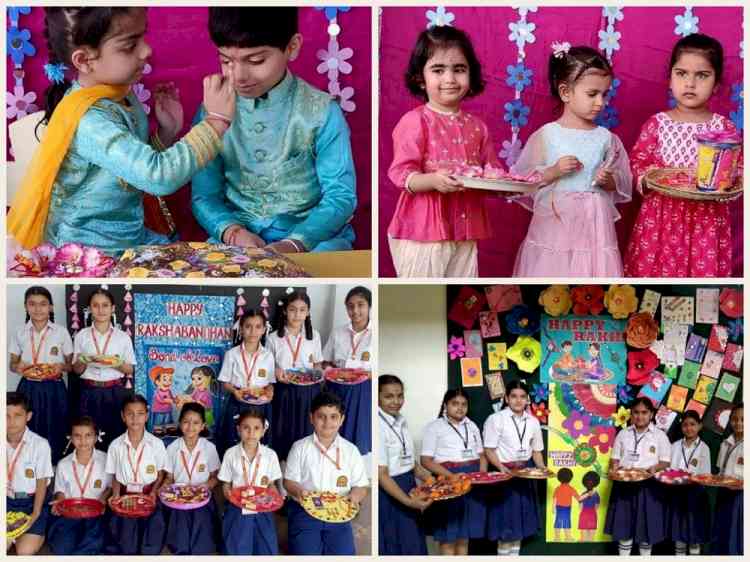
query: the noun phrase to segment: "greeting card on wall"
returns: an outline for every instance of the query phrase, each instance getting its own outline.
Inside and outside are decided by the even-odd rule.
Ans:
[[[639,312],[648,312],[653,316],[656,314],[661,296],[661,294],[655,291],[648,289],[646,289],[640,304]]]
[[[639,397],[644,396],[650,399],[655,408],[659,407],[667,392],[672,384],[672,380],[667,378],[661,373],[658,371],[653,371],[647,384],[643,385],[638,394]]]
[[[722,368],[734,372],[740,372],[742,362],[743,352],[742,346],[732,343],[728,343],[724,357]]]
[[[507,348],[507,343],[487,343],[488,363],[488,367],[490,371],[506,370],[508,369]]]
[[[694,322],[694,298],[685,296],[663,296],[661,304],[661,319],[663,332],[667,326],[677,324],[692,325]]]
[[[479,313],[480,329],[482,338],[490,338],[497,337],[501,335],[500,325],[497,312],[491,311],[483,311]]]
[[[740,379],[737,377],[728,373],[723,373],[720,381],[716,389],[715,397],[724,400],[728,402],[732,402],[739,387]]]
[[[704,337],[695,333],[689,335],[685,352],[685,359],[697,363],[701,363],[705,354],[707,347],[707,339]]]
[[[708,344],[708,349],[721,353],[725,351],[728,341],[728,331],[727,327],[716,324],[712,326],[712,327]]]
[[[696,323],[713,324],[717,323],[719,319],[719,289],[707,288],[696,288]]]
[[[501,373],[488,373],[485,377],[489,394],[491,400],[502,400],[505,395],[505,387],[502,375]]]
[[[688,389],[684,387],[673,385],[670,390],[666,406],[671,410],[677,412],[682,412],[687,401]]]
[[[627,361],[627,352],[624,340],[625,321],[593,316],[568,316],[554,317],[543,314],[541,347],[544,353],[540,369],[541,382],[585,383],[590,384],[625,384]]]
[[[473,358],[482,357],[483,353],[482,339],[478,330],[468,330],[464,331],[465,355],[468,358]]]
[[[705,376],[701,376],[698,381],[696,388],[693,395],[693,399],[708,405],[715,391],[717,383],[717,380],[713,378]]]
[[[682,324],[671,324],[667,326],[664,334],[662,354],[660,358],[663,363],[674,365],[683,365],[685,358],[685,352],[689,331],[689,326]]]
[[[720,435],[723,434],[729,424],[730,415],[733,407],[732,403],[716,398],[711,403],[704,417],[703,421],[704,427]]]
[[[691,399],[687,404],[684,411],[692,410],[699,414],[700,419],[704,417],[706,409],[707,409],[707,405],[697,401],[695,399]]]
[[[723,354],[711,350],[707,350],[700,373],[715,379],[719,377],[720,372],[724,357]]]
[[[483,382],[481,362],[481,358],[462,358],[460,361],[461,366],[462,386],[465,387],[478,387],[483,386]]]
[[[656,426],[663,431],[667,432],[669,430],[677,416],[677,413],[668,409],[665,405],[661,405],[658,409],[654,420]]]
[[[468,330],[471,329],[475,322],[486,301],[485,296],[481,293],[472,287],[464,286],[460,290],[448,314],[448,318]]]
[[[485,288],[485,293],[490,309],[496,312],[504,312],[510,310],[515,306],[523,303],[520,286],[516,285],[493,285]]]
[[[679,385],[692,389],[696,387],[699,375],[700,368],[700,364],[689,361],[685,361],[685,362],[681,369],[680,376],[678,380]]]

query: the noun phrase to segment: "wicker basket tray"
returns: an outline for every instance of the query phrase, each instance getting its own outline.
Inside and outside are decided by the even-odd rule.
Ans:
[[[681,168],[650,169],[644,176],[643,185],[647,188],[671,197],[684,199],[706,201],[730,201],[742,196],[743,190],[741,180],[739,184],[732,189],[727,191],[707,192],[699,191],[695,181],[695,175],[692,169]]]

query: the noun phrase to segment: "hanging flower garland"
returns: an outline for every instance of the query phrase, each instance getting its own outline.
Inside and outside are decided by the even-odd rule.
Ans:
[[[674,31],[675,35],[679,35],[683,37],[699,32],[699,18],[692,13],[693,8],[689,7],[686,7],[684,13],[673,17],[676,24]]]
[[[743,82],[741,81],[732,85],[731,101],[737,104],[735,110],[730,112],[730,118],[738,130],[742,131],[744,127],[744,89]],[[739,45],[740,49],[739,54],[740,59],[744,59],[744,41],[740,41]],[[744,22],[741,27],[744,31]]]
[[[28,114],[38,111],[39,107],[34,103],[37,99],[37,94],[32,91],[26,92],[24,85],[25,73],[23,69],[24,58],[36,55],[36,49],[31,40],[31,32],[27,29],[20,29],[19,24],[20,15],[30,15],[31,7],[8,7],[7,16],[10,25],[7,31],[7,41],[6,45],[8,56],[13,64],[13,76],[14,84],[12,92],[6,92],[7,120],[23,118]]]
[[[69,302],[69,310],[71,313],[71,320],[70,327],[72,336],[75,336],[81,328],[80,318],[78,308],[80,285],[77,284],[73,286],[73,290],[70,295]]]
[[[353,88],[349,86],[342,88],[339,80],[340,74],[351,74],[352,66],[348,61],[354,54],[353,49],[346,47],[341,49],[338,41],[338,37],[342,31],[338,21],[338,13],[344,13],[349,11],[351,7],[316,7],[315,9],[323,12],[328,22],[327,30],[329,37],[328,49],[320,49],[317,53],[317,58],[322,61],[317,68],[317,72],[321,74],[327,74],[329,94],[337,100],[342,110],[346,112],[352,112],[356,110],[356,105],[352,98],[355,92]]]
[[[519,135],[521,128],[527,125],[530,112],[530,108],[524,104],[521,98],[522,92],[533,83],[533,71],[525,66],[525,44],[533,44],[536,39],[534,32],[537,24],[527,21],[527,15],[531,12],[536,12],[538,8],[534,7],[516,7],[520,19],[507,25],[510,32],[508,38],[511,43],[515,43],[517,50],[516,64],[506,66],[507,73],[506,84],[514,88],[514,96],[512,100],[504,104],[504,121],[511,125],[511,138],[502,142],[502,147],[499,153],[499,157],[505,160],[507,166],[511,167],[518,159],[521,153],[522,145]]]
[[[143,107],[146,114],[150,114],[151,107],[146,103],[152,96],[151,91],[147,89],[144,83],[139,82],[133,85],[132,90]],[[143,75],[144,77],[152,72],[152,68],[150,64],[146,63],[143,70]]]
[[[240,323],[240,320],[244,313],[244,307],[246,304],[246,300],[243,295],[244,295],[244,289],[239,287],[236,291],[237,296],[235,304],[236,309],[235,316],[236,319],[233,325],[233,329],[235,332],[235,340],[241,340],[242,338]]]
[[[620,43],[621,33],[615,30],[616,22],[624,20],[624,15],[621,9],[615,6],[602,7],[603,16],[606,23],[606,27],[598,32],[599,42],[599,49],[603,51],[611,65],[614,51],[620,50]],[[604,107],[595,120],[595,124],[610,129],[619,126],[619,115],[617,110],[612,103],[617,94],[617,90],[622,82],[617,78],[613,77],[613,79],[604,101]]]

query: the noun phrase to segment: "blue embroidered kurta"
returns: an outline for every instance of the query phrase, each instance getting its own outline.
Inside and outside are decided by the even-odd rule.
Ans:
[[[237,98],[237,110],[234,121],[224,137],[221,153],[192,180],[192,206],[195,217],[212,238],[220,240],[225,229],[233,224],[240,224],[269,243],[286,238],[298,240],[310,251],[351,249],[354,238],[353,230],[349,224],[356,205],[355,174],[348,126],[338,105],[328,95],[288,72],[283,80],[261,98]],[[195,120],[204,118],[205,110],[201,106]]]

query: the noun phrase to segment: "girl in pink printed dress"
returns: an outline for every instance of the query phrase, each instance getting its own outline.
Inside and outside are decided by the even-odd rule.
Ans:
[[[394,215],[388,229],[389,245],[398,277],[473,277],[478,275],[477,240],[491,238],[491,229],[484,203],[484,194],[477,190],[466,190],[453,175],[479,174],[488,163],[494,169],[499,168],[486,124],[478,118],[461,110],[460,105],[464,98],[478,95],[484,88],[481,67],[469,38],[464,32],[450,26],[436,27],[421,32],[411,56],[406,81],[408,89],[428,102],[404,115],[393,130],[394,158],[388,173],[390,179],[401,191]]]
[[[686,200],[650,191],[645,194],[628,246],[625,258],[625,275],[633,277],[729,277],[732,272],[732,248],[729,202]],[[673,110],[658,113],[647,120],[630,155],[632,169],[639,191],[643,175],[652,168],[694,168],[697,161],[697,135],[712,131],[736,131],[731,121],[709,110],[708,104],[720,81],[723,69],[723,48],[717,40],[702,34],[693,34],[679,40],[673,48],[670,64],[670,87],[677,103]]]

